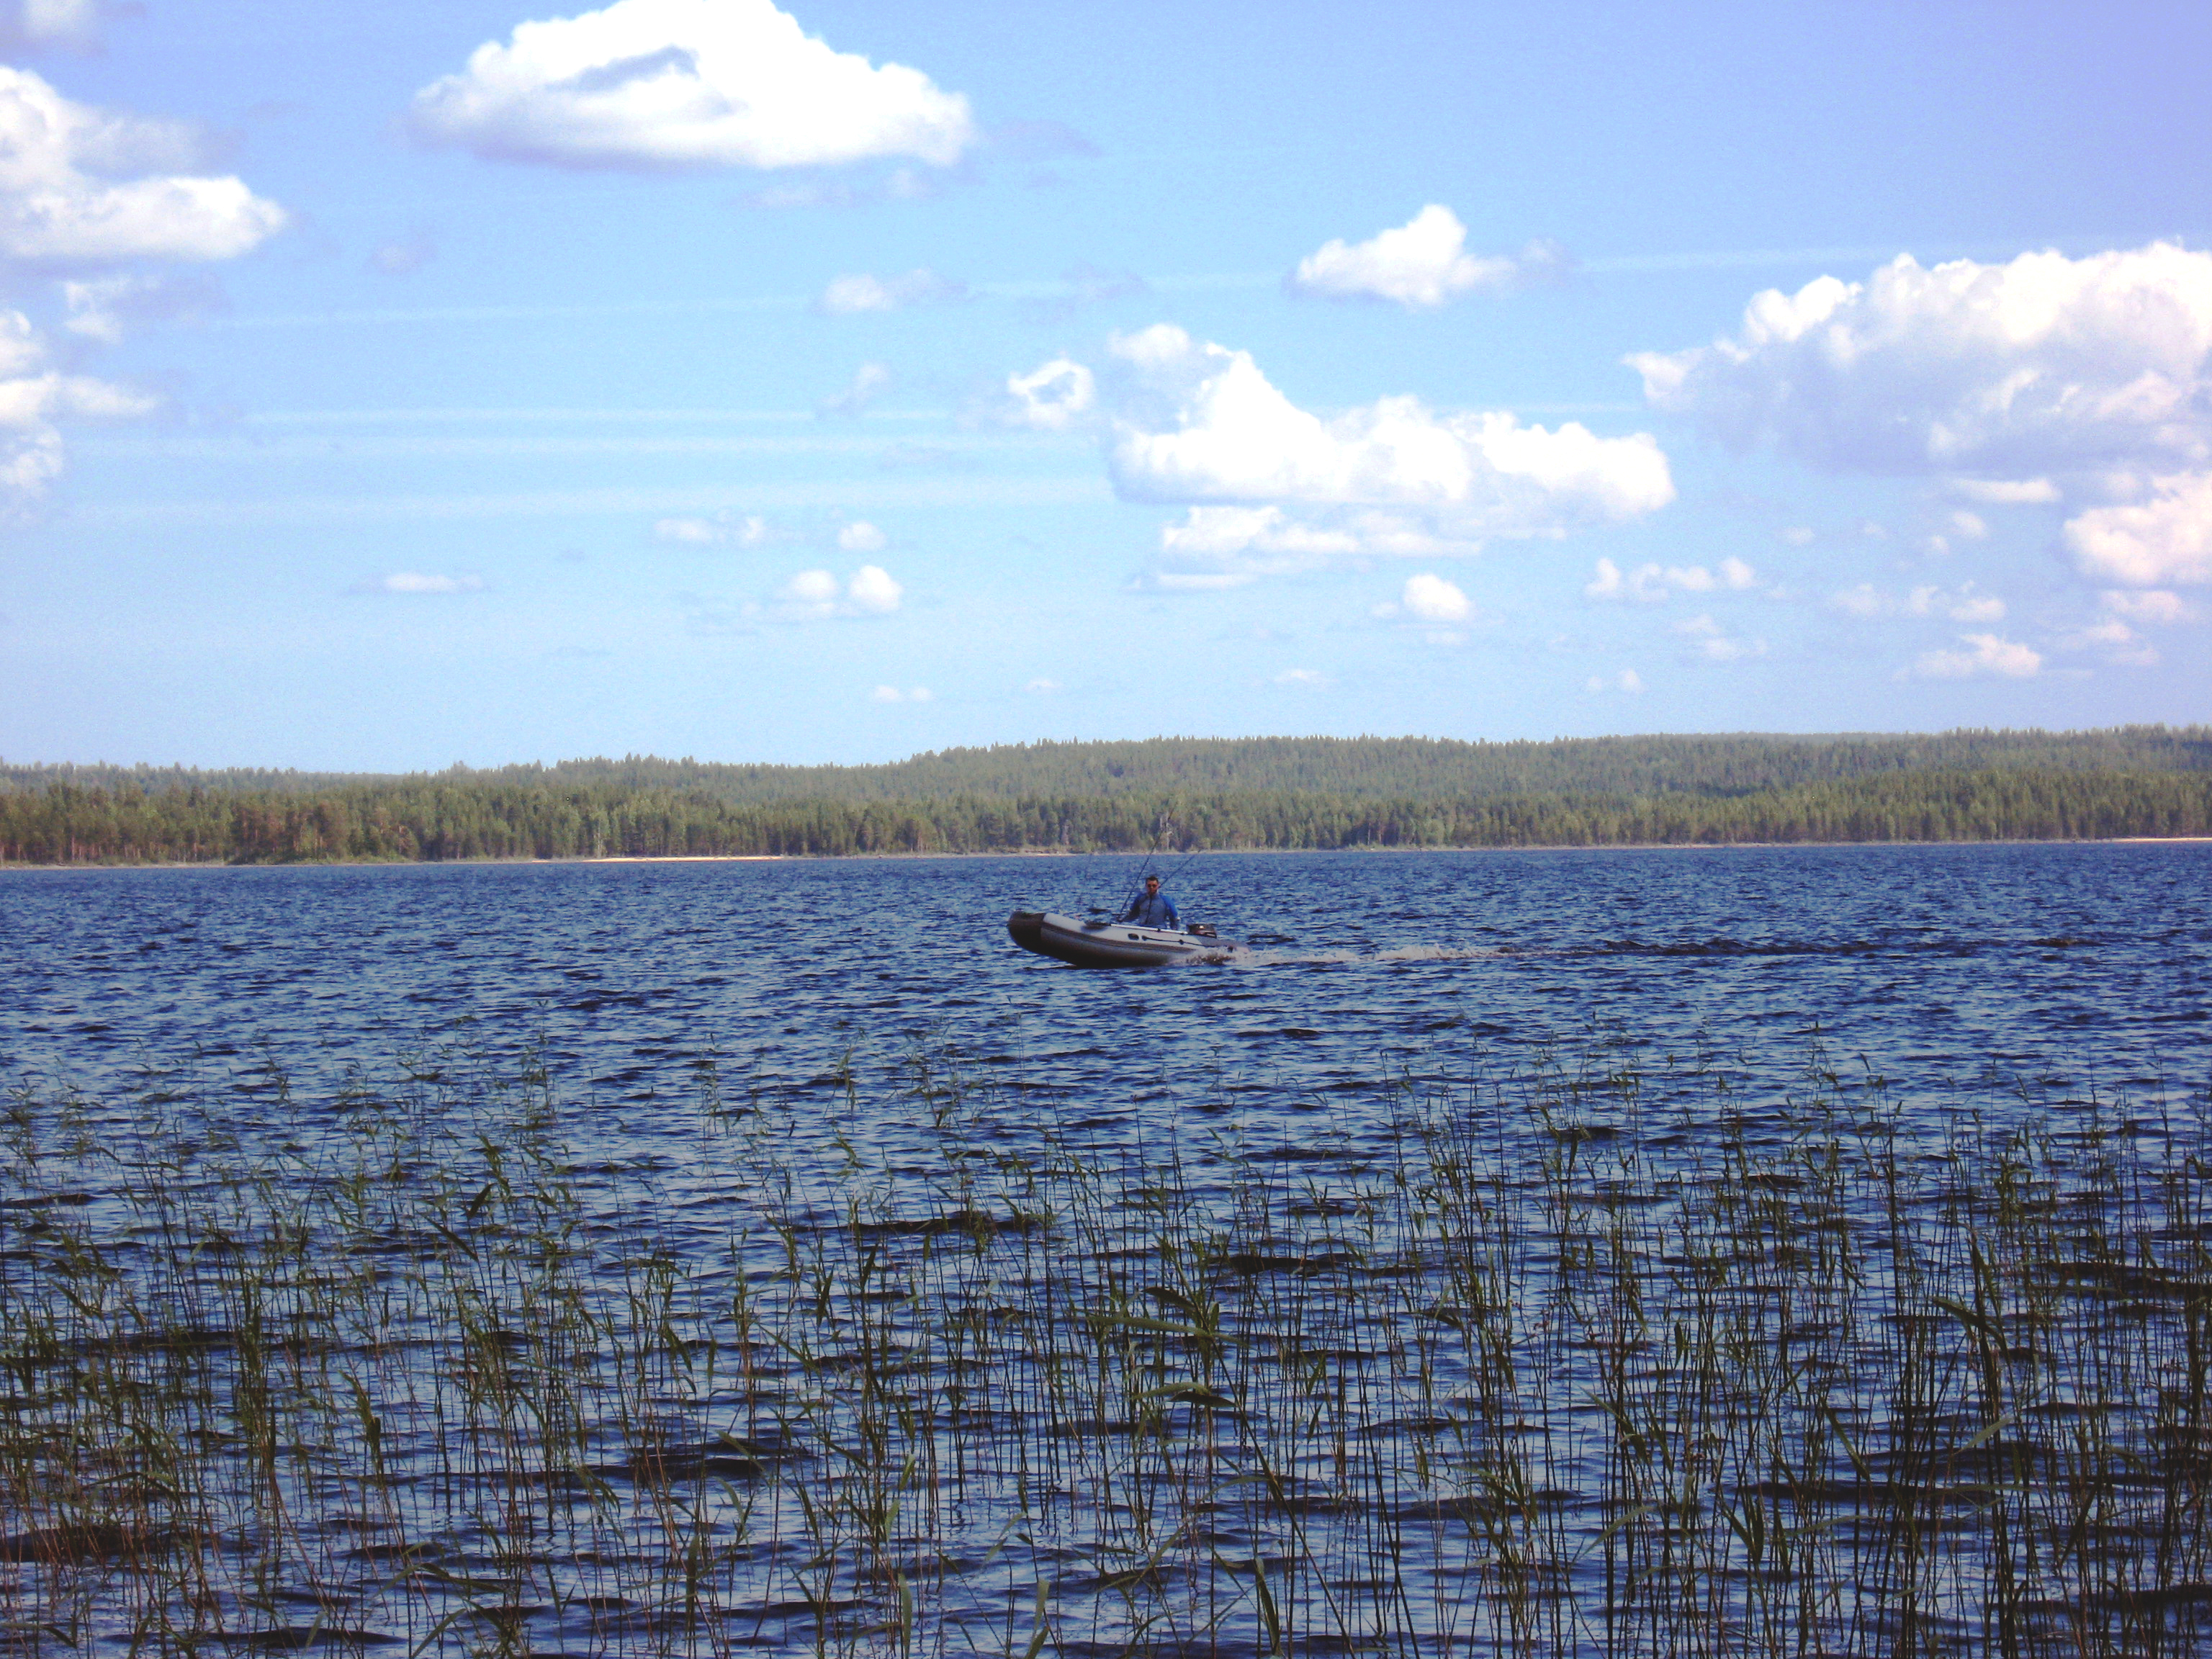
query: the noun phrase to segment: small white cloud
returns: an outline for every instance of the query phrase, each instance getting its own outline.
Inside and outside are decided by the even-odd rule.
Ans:
[[[411,127],[422,142],[459,146],[485,157],[573,167],[645,168],[821,167],[901,157],[945,167],[980,139],[966,97],[941,91],[920,70],[834,50],[767,0],[618,0],[602,9],[572,17],[519,23],[507,43],[486,42],[471,54],[465,69],[423,88],[411,103]]]
[[[675,544],[696,546],[732,545],[748,549],[759,547],[778,538],[767,519],[758,515],[739,516],[726,513],[709,517],[692,516],[665,517],[655,521],[652,532],[657,540]]]
[[[877,361],[861,363],[848,389],[817,404],[816,412],[821,418],[858,417],[892,383],[893,376],[887,366]]]
[[[1320,672],[1304,668],[1292,668],[1279,672],[1273,677],[1273,684],[1290,686],[1326,687],[1330,682],[1328,677]]]
[[[1409,578],[1403,586],[1400,603],[1406,616],[1431,623],[1454,623],[1469,621],[1476,609],[1459,586],[1432,574],[1423,573]]]
[[[879,551],[887,545],[888,538],[883,531],[869,521],[857,520],[841,526],[837,535],[837,544],[841,550],[855,553],[871,553]]]
[[[1917,586],[1900,599],[1884,592],[1866,583],[1830,597],[1830,607],[1861,617],[1899,615],[1941,617],[1960,623],[1990,623],[2002,620],[2008,608],[2002,599],[1979,592],[1971,580],[1953,590],[1934,584]]]
[[[2164,589],[2130,592],[2107,590],[2099,595],[2102,608],[2134,623],[2155,625],[2171,625],[2195,620],[2197,612],[2178,595]]]
[[[2134,667],[2158,666],[2162,659],[2157,648],[2143,640],[2127,622],[2114,615],[2093,623],[2060,639],[2060,648],[2072,652],[2094,652],[2113,665]]]
[[[871,694],[871,700],[881,703],[925,703],[933,701],[933,693],[927,687],[915,687],[902,690],[890,684],[878,684]]]
[[[1039,678],[1029,681],[1024,688],[1028,694],[1040,696],[1048,696],[1060,692],[1063,688],[1060,683],[1049,678]]]
[[[1858,617],[1870,617],[1884,614],[1894,608],[1894,602],[1875,588],[1870,583],[1863,583],[1851,589],[1840,592],[1832,596],[1828,602],[1832,608]]]
[[[836,577],[827,570],[814,569],[796,573],[786,583],[779,597],[795,605],[822,607],[824,615],[838,596],[839,586]]]
[[[1624,669],[1611,676],[1594,676],[1585,681],[1585,690],[1591,694],[1615,691],[1630,695],[1640,695],[1644,690],[1644,682],[1634,669]]]
[[[2145,587],[2212,583],[2212,471],[2159,477],[2151,481],[2149,498],[2142,502],[2097,507],[2066,521],[2064,538],[2082,571],[2094,578]]]
[[[483,592],[486,586],[482,577],[401,571],[360,583],[351,591],[357,592],[422,595],[451,595]]]
[[[1674,623],[1674,631],[1690,637],[1698,655],[1708,660],[1726,662],[1765,656],[1769,649],[1764,639],[1730,638],[1723,629],[1709,613]]]
[[[1757,577],[1753,567],[1733,556],[1722,562],[1717,574],[1703,565],[1663,567],[1650,562],[1626,573],[1608,557],[1596,560],[1595,578],[1583,587],[1584,596],[1599,600],[1624,599],[1651,604],[1666,599],[1671,592],[1709,592],[1721,587],[1740,590],[1754,586]]]
[[[1953,513],[1946,522],[1948,533],[1966,540],[1980,540],[1988,536],[1987,522],[1979,515],[1970,511],[1960,510]]]
[[[841,275],[829,283],[817,303],[820,310],[830,315],[890,312],[924,304],[950,302],[968,297],[966,284],[946,278],[927,268],[921,268],[887,279],[866,274]]]
[[[795,574],[780,589],[768,614],[786,622],[812,622],[890,614],[900,609],[903,587],[881,567],[866,564],[842,585],[832,571],[812,568]]]
[[[1940,616],[1956,623],[1989,623],[2002,620],[2007,613],[2007,605],[1996,596],[1978,593],[1971,581],[1951,592],[1939,586],[1927,585],[1911,589],[1901,607],[1908,614],[1915,616]]]
[[[212,262],[247,253],[285,226],[288,216],[275,204],[255,196],[240,179],[188,173],[210,147],[202,132],[191,125],[76,105],[30,70],[0,65],[0,254],[47,266],[98,267],[143,258]]]
[[[1966,499],[1987,505],[2053,504],[2062,498],[2057,486],[2046,477],[2021,480],[1982,479],[1955,477],[1948,481],[1951,491]]]
[[[1449,208],[1433,203],[1422,208],[1409,222],[1355,245],[1334,239],[1301,261],[1286,282],[1292,293],[1325,298],[1382,300],[1411,309],[1435,308],[1478,289],[1499,289],[1559,272],[1567,263],[1563,252],[1550,243],[1533,243],[1518,257],[1472,255],[1464,251],[1466,228]]]
[[[1095,376],[1088,368],[1063,356],[1048,362],[1027,374],[1009,375],[1005,388],[1010,403],[1005,416],[1008,422],[1042,430],[1065,430],[1079,423],[1091,412],[1097,399]]]
[[[898,610],[902,599],[903,588],[880,567],[867,564],[860,568],[848,581],[846,591],[848,599],[855,610],[865,614],[884,615]]]
[[[1913,671],[1923,678],[1961,678],[1980,677],[2024,678],[2039,674],[2044,660],[2040,653],[2027,646],[1990,634],[1971,634],[1960,636],[1966,650],[1936,650],[1921,654]]]

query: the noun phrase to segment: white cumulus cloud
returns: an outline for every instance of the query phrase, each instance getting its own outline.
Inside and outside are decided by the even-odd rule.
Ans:
[[[878,552],[888,544],[888,538],[881,529],[868,520],[855,520],[840,527],[836,539],[841,550],[857,553]]]
[[[919,268],[902,275],[883,279],[866,273],[838,276],[828,284],[817,304],[827,314],[836,315],[897,311],[915,305],[953,301],[967,297],[966,284],[944,277],[928,268]]]
[[[140,258],[221,260],[249,252],[286,224],[283,209],[252,193],[237,177],[191,173],[207,147],[198,129],[185,124],[94,108],[69,100],[33,71],[0,64],[0,255],[38,265],[82,268]]]
[[[1434,623],[1455,623],[1468,621],[1474,616],[1475,608],[1467,595],[1456,584],[1432,574],[1422,573],[1407,579],[1403,587],[1399,605],[1406,615],[1419,621]]]
[[[154,414],[160,403],[151,396],[98,379],[64,373],[52,364],[46,339],[21,312],[0,311],[0,516],[21,514],[40,499],[65,468],[65,449],[57,422],[70,419],[130,420]]]
[[[887,614],[898,609],[902,598],[903,588],[880,567],[867,564],[860,568],[848,581],[847,598],[856,610],[867,614]]]
[[[2044,660],[2040,653],[2027,645],[2010,641],[1991,633],[1961,635],[1962,650],[1936,650],[1923,653],[1917,661],[1915,673],[1924,678],[1961,678],[1980,677],[2024,678],[2039,674]]]
[[[1050,360],[1029,374],[1009,375],[1005,386],[1008,404],[1005,417],[1010,423],[1047,431],[1067,430],[1091,414],[1097,401],[1096,379],[1089,367],[1062,356]]]
[[[768,0],[620,0],[598,11],[517,25],[507,43],[485,42],[471,54],[464,70],[434,82],[416,94],[410,111],[413,131],[425,142],[459,146],[488,157],[577,167],[663,168],[726,167],[771,169],[904,158],[944,167],[958,161],[980,138],[966,97],[941,90],[920,70],[836,51]]]
[[[1824,276],[1790,295],[1770,289],[1752,300],[1737,334],[1699,349],[1631,357],[1655,406],[1695,417],[1722,437],[1742,445],[1765,443],[1818,465],[1899,475],[1960,474],[1995,480],[2030,480],[2105,465],[2202,465],[2212,453],[2212,255],[2159,243],[2074,260],[2054,252],[2025,254],[2005,264],[1960,260],[1925,268],[1903,255],[1858,283]],[[2027,499],[2027,486],[1998,483],[1994,498]]]
[[[871,694],[871,700],[881,703],[925,703],[933,701],[933,693],[927,687],[915,687],[905,690],[889,684],[878,684]]]
[[[1519,256],[1478,256],[1465,252],[1466,228],[1449,207],[1431,203],[1407,223],[1354,245],[1334,239],[1300,262],[1287,281],[1294,293],[1334,299],[1374,299],[1395,303],[1409,309],[1430,309],[1479,289],[1503,288],[1557,270],[1565,263],[1561,251],[1550,243],[1533,243]]]
[[[1431,553],[1448,540],[1470,545],[1486,536],[1556,536],[1579,524],[1634,519],[1664,506],[1675,494],[1665,456],[1648,434],[1607,440],[1571,422],[1555,429],[1523,425],[1510,412],[1437,415],[1412,397],[1387,398],[1328,419],[1296,406],[1267,380],[1249,353],[1196,341],[1181,328],[1163,324],[1109,341],[1119,372],[1108,447],[1109,475],[1125,501],[1322,509],[1365,551]]]
[[[2153,481],[2146,501],[2095,507],[2066,522],[2065,540],[2082,570],[2093,578],[2145,587],[2212,583],[2212,471],[2159,477]]]

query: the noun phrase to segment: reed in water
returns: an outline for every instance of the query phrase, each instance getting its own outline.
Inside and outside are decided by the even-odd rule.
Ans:
[[[1444,1065],[1379,1078],[1359,1108],[1189,1089],[1170,1114],[1071,1122],[943,1046],[915,1048],[880,1088],[863,1064],[787,1085],[703,1058],[683,1158],[610,1158],[548,1070],[427,1051],[307,1099],[272,1059],[237,1074],[152,1068],[131,1091],[18,1091],[0,1130],[0,1651],[186,1654],[289,1650],[433,1654],[1673,1655],[2197,1653],[2212,1632],[2206,1097],[2168,1092],[2154,1112],[1992,1079],[1960,1085],[1928,1133],[1882,1082],[1812,1052],[1801,1072],[1760,1078],[1726,1054],[1661,1056],[1601,1032],[1514,1066]]]

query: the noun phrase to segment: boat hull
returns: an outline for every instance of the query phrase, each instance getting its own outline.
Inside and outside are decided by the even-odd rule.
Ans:
[[[1099,968],[1156,967],[1182,962],[1224,962],[1232,959],[1241,948],[1227,941],[1176,930],[1152,929],[1123,923],[1090,921],[1053,913],[1016,912],[1008,921],[1008,933],[1022,948],[1079,967]]]

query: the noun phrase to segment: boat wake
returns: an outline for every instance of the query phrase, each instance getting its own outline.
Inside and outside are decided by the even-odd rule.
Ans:
[[[1455,948],[1447,946],[1411,945],[1376,951],[1346,949],[1304,949],[1249,946],[1227,960],[1230,966],[1255,968],[1297,965],[1366,965],[1405,963],[1476,961],[1509,958],[1522,953],[1502,947]]]

